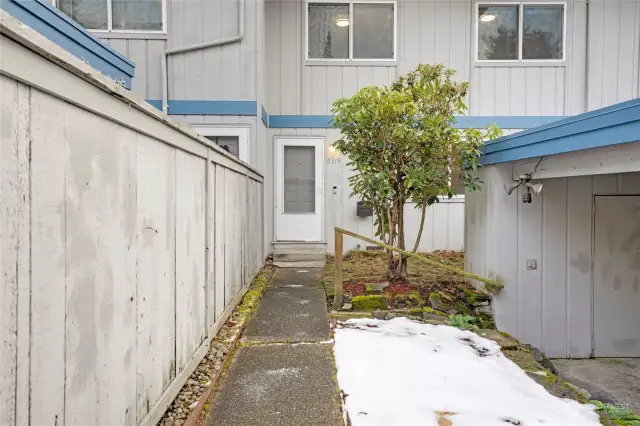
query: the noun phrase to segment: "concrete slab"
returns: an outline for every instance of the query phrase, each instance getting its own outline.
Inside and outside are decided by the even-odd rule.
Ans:
[[[267,288],[257,312],[249,322],[242,338],[242,342],[315,342],[328,340],[330,336],[329,325],[325,294],[322,289],[314,288],[286,288]]]
[[[627,359],[621,358],[600,358],[598,359],[556,359],[552,360],[562,379],[586,390],[590,393],[592,398],[607,403],[621,405],[640,413],[640,358]]]
[[[324,260],[320,260],[312,261],[306,260],[308,261],[274,261],[273,265],[279,268],[288,268],[292,269],[309,268],[323,268],[327,262]]]
[[[276,345],[240,347],[229,367],[223,383],[213,402],[211,410],[205,422],[205,426],[272,426],[297,426],[306,425],[329,426],[341,426],[343,422],[335,378],[335,366],[332,353],[332,346],[328,344],[309,344],[305,345]]]
[[[270,287],[295,288],[322,288],[321,279],[323,270],[321,269],[298,266],[294,268],[278,269],[275,273],[268,285]]]

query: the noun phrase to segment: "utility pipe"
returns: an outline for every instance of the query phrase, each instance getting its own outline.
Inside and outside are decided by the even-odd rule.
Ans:
[[[585,30],[586,34],[585,41],[585,50],[586,48],[585,57],[585,90],[584,109],[583,113],[589,112],[590,93],[591,95],[590,82],[590,27],[589,23],[590,17],[590,0],[585,1],[585,13],[586,17]],[[572,114],[575,115],[575,112],[572,111]]]
[[[168,57],[175,54],[195,51],[234,43],[242,41],[244,37],[245,11],[245,0],[239,0],[239,5],[238,24],[239,30],[236,36],[199,43],[181,47],[176,47],[165,50],[161,58],[161,73],[162,95],[162,110],[166,115],[168,111]]]

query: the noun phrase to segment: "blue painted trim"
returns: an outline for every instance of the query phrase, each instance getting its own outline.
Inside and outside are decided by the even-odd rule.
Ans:
[[[526,129],[554,122],[566,118],[562,116],[459,116],[455,118],[457,122],[452,127],[459,128],[475,128],[480,129],[495,123],[501,129]]]
[[[565,118],[558,116],[460,116],[455,118],[457,122],[452,127],[459,128],[482,128],[496,123],[501,129],[525,129],[543,124],[549,123]],[[332,116],[328,115],[269,115],[270,128],[332,128],[331,122]]]
[[[78,58],[86,61],[94,68],[115,80],[124,82],[127,88],[131,88],[131,80],[134,75],[135,66],[132,62],[95,37],[71,19],[44,0],[0,0],[0,8],[72,54]]]
[[[261,105],[261,118],[264,125],[268,128],[269,126],[270,121],[270,117],[264,106],[265,105]]]
[[[513,161],[547,155],[552,155],[587,149],[595,148],[640,141],[640,99],[636,99],[572,117],[549,124],[500,138],[485,147],[481,163],[487,165]]]
[[[168,111],[169,115],[228,115],[251,116],[257,116],[257,102],[244,100],[168,100]],[[146,101],[161,111],[162,105],[161,100],[148,100]]]
[[[270,115],[269,119],[270,127],[273,128],[330,128],[334,127],[330,123],[332,116],[326,115]]]

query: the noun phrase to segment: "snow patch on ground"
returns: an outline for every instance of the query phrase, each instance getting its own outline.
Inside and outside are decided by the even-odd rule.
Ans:
[[[507,426],[511,425],[578,426],[600,426],[598,416],[592,408],[574,401],[561,399],[550,394],[502,354],[498,345],[471,332],[451,327],[418,323],[404,318],[396,318],[389,321],[370,319],[352,319],[338,325],[335,331],[335,355],[338,372],[337,376],[340,388],[345,395],[345,407],[353,426],[396,425]]]

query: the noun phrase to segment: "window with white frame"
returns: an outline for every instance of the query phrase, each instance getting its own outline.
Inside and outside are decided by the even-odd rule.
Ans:
[[[250,131],[248,127],[224,127],[205,125],[191,125],[192,129],[224,150],[244,161],[249,163],[249,143]]]
[[[377,1],[373,2],[347,1],[325,2],[308,1],[307,6],[307,59],[312,60],[395,60],[396,30],[396,2]]]
[[[505,3],[485,4],[479,3],[477,7],[477,61],[564,61],[565,25],[565,3]]]
[[[57,0],[57,7],[64,13],[88,30],[134,32],[164,32],[164,0]]]

